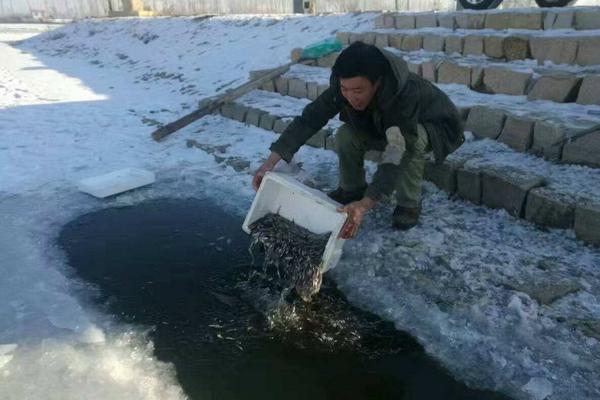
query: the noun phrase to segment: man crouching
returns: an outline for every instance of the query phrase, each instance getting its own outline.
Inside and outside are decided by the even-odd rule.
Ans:
[[[271,154],[253,177],[253,187],[257,190],[266,172],[272,170],[281,158],[288,162],[304,143],[339,113],[342,124],[335,134],[336,148],[339,160],[339,187],[327,195],[345,206],[338,211],[348,212],[348,219],[341,233],[342,238],[350,238],[355,236],[365,214],[385,195],[395,194],[397,204],[392,217],[392,226],[397,229],[405,230],[417,225],[421,210],[421,190],[427,152],[433,151],[436,163],[442,163],[446,157],[464,142],[463,125],[457,109],[448,96],[428,81],[409,71],[405,61],[389,52],[361,42],[355,42],[340,53],[332,69],[330,87],[304,109],[270,147]],[[365,180],[364,155],[369,150],[383,151],[382,158],[370,184]]]

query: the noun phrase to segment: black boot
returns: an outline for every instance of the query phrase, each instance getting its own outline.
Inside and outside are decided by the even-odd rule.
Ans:
[[[344,205],[346,205],[352,202],[360,200],[363,198],[366,187],[355,191],[347,191],[341,188],[338,188],[332,191],[327,194],[330,198]]]
[[[392,228],[400,230],[407,230],[413,227],[418,224],[419,219],[421,211],[421,207],[416,207],[412,208],[400,206],[396,206],[393,213],[393,217]]]

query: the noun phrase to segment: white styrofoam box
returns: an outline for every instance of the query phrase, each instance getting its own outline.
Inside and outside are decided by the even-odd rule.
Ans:
[[[147,185],[155,182],[155,174],[150,171],[134,168],[126,168],[98,176],[84,179],[78,182],[78,189],[83,192],[87,193],[99,198],[103,198]]]
[[[244,222],[242,228],[246,233],[250,233],[249,225],[269,213],[277,214],[316,234],[331,233],[323,255],[321,267],[324,272],[334,267],[340,259],[345,240],[337,238],[347,218],[347,213],[341,213],[336,211],[341,205],[320,191],[307,187],[293,178],[276,172],[269,172],[264,177]]]

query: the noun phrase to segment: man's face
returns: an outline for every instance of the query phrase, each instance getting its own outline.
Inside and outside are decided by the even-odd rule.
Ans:
[[[344,78],[340,78],[341,93],[354,109],[358,111],[362,111],[366,109],[372,100],[376,92],[379,85],[379,80],[374,84],[367,78],[358,76],[360,77]]]

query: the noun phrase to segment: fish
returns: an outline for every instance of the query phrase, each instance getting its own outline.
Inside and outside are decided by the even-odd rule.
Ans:
[[[293,288],[303,301],[310,302],[311,298],[319,292],[322,282],[322,257],[331,232],[320,234],[316,234],[277,214],[269,213],[249,226],[251,234],[250,252],[256,249],[264,250],[265,258],[263,268],[266,272],[268,266],[274,266],[279,278],[283,280],[286,287]]]

